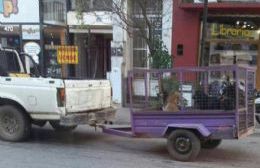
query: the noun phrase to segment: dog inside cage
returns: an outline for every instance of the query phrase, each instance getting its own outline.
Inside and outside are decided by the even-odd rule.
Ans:
[[[207,85],[204,85],[200,86],[200,89],[196,90],[193,96],[194,102],[194,107],[198,109],[205,110],[221,110],[219,109],[226,110],[234,110],[236,105],[236,83],[231,81],[229,76],[227,76],[224,80],[218,79],[220,80],[214,79],[214,81],[213,82],[208,84],[208,88],[207,90]]]

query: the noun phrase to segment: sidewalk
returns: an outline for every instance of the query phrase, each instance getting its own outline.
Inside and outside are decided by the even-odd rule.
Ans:
[[[120,105],[116,105],[117,110],[116,113],[116,117],[114,125],[115,124],[118,125],[116,124],[125,125],[129,125],[130,123],[130,112],[129,108],[121,107]]]

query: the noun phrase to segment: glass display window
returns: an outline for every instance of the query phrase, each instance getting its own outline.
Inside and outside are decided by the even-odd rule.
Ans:
[[[260,90],[260,34],[260,18],[255,16],[242,16],[238,17],[229,15],[230,16],[212,16],[208,18],[207,31],[206,41],[205,48],[205,55],[201,59],[205,60],[205,65],[211,66],[222,65],[232,65],[234,64],[248,66],[252,66],[257,68],[257,72],[256,87]],[[213,80],[222,78],[229,75],[222,73],[210,73],[210,79]]]
[[[207,60],[209,66],[218,65],[230,65],[235,64],[251,66],[257,66],[257,58],[259,54],[259,47],[260,25],[260,19],[254,18],[219,17],[218,17],[209,18],[208,28],[206,42],[206,52],[203,59]]]

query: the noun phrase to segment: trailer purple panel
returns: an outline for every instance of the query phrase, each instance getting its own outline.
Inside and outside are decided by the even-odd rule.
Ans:
[[[235,133],[235,126],[236,122],[235,118],[235,113],[211,113],[207,112],[201,113],[173,113],[153,112],[144,112],[133,112],[133,130],[135,134],[146,136],[157,137],[165,137],[164,132],[166,127],[172,123],[177,124],[201,124],[205,126],[211,133],[211,137],[216,139],[229,138],[233,138]]]

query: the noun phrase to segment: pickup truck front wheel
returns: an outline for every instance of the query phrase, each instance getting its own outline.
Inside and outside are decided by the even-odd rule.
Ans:
[[[23,111],[13,106],[7,105],[0,107],[0,137],[1,139],[6,141],[17,142],[22,141],[28,138],[30,134],[31,128],[30,120],[29,119],[23,112]]]
[[[68,132],[72,131],[77,128],[77,125],[69,126],[60,125],[59,121],[49,121],[49,122],[52,127],[53,128],[57,131],[64,132]]]

